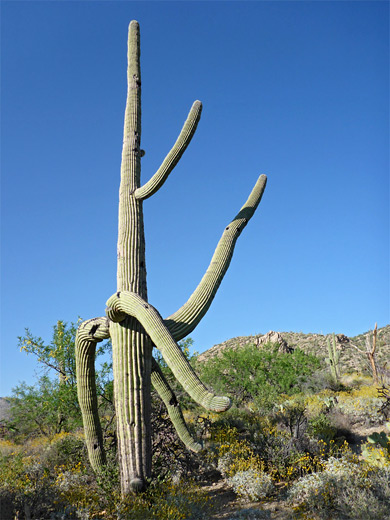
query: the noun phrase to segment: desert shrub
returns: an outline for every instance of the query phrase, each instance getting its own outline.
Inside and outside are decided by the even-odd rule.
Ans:
[[[231,477],[240,472],[250,470],[263,471],[264,465],[259,456],[254,451],[253,447],[247,440],[234,437],[234,428],[227,432],[230,441],[221,443],[217,448],[218,468],[225,477]]]
[[[339,392],[337,395],[338,402],[337,407],[342,413],[349,416],[352,422],[362,422],[370,424],[376,424],[381,422],[381,417],[380,410],[382,403],[381,399],[378,396],[376,387],[372,386],[363,386],[350,392]]]
[[[240,439],[236,428],[228,427],[223,428],[221,427],[214,431],[214,439],[219,439],[220,443],[217,448],[217,458],[218,462],[217,467],[228,483],[238,495],[244,498],[252,500],[260,500],[272,492],[274,486],[271,477],[264,472],[264,464],[259,455],[255,453],[254,448],[248,440]]]
[[[192,481],[182,482],[175,484],[171,481],[167,481],[162,483],[156,482],[152,483],[148,490],[143,494],[131,497],[121,502],[118,508],[117,520],[149,520],[153,519],[162,520],[200,520],[209,518],[209,510],[211,506],[207,497]]]
[[[84,444],[81,438],[74,435],[61,433],[52,440],[45,437],[37,438],[22,445],[15,445],[14,451],[8,450],[0,456],[0,497],[2,504],[12,504],[13,514],[28,518],[60,519],[62,514],[65,519],[76,519],[81,505],[86,505],[91,502],[93,494],[90,486],[86,486],[86,482],[91,480],[91,473],[86,465]]]
[[[319,519],[325,519],[342,520],[362,518],[369,520],[386,519],[390,518],[388,511],[390,506],[390,474],[388,470],[381,470],[361,463],[349,452],[339,459],[332,457],[325,463],[322,471],[310,474],[301,478],[291,486],[288,495],[288,501],[294,506],[297,514],[307,512]]]
[[[313,417],[322,413],[327,413],[333,409],[337,404],[337,393],[329,389],[326,389],[314,394],[305,395],[304,400],[307,412],[308,417]]]
[[[298,398],[286,400],[274,407],[274,412],[271,416],[274,421],[284,427],[289,433],[291,437],[298,440],[302,438],[307,428],[306,406],[302,398],[299,395]]]
[[[215,470],[209,459],[203,452],[199,454],[188,450],[179,438],[175,429],[169,417],[165,406],[158,397],[152,400],[152,479],[156,479],[163,480],[167,478],[176,481],[187,478],[195,480],[200,480],[211,477]],[[209,436],[209,428],[213,421],[208,417],[199,416],[192,414],[186,417],[186,421],[189,428],[194,435],[199,441],[206,440]]]
[[[20,453],[12,453],[9,455],[0,457],[0,500],[3,507],[12,509],[13,516],[19,511],[26,511],[26,516],[31,513],[37,518],[49,518],[54,509],[51,504],[53,503],[55,495],[50,485],[50,475],[47,469],[40,463],[39,459]]]
[[[66,465],[70,461],[74,464],[84,462],[82,463],[87,463],[87,457],[85,443],[83,436],[75,434],[71,434],[63,432],[54,436],[53,438],[48,441],[47,445],[42,454],[42,462],[54,466]]]
[[[108,463],[103,472],[97,476],[93,474],[88,462],[82,436],[62,433],[55,436],[51,440],[45,437],[37,438],[22,445],[16,445],[9,441],[3,441],[0,445],[0,505],[12,519],[16,514],[20,520],[35,518],[51,520],[99,520],[168,519],[201,519],[210,505],[207,498],[189,478],[175,482],[167,475],[163,481],[157,478],[151,485],[147,492],[138,497],[123,501],[121,497],[117,465],[115,461],[115,451],[108,453]]]
[[[23,439],[27,436],[32,437],[42,435],[50,436],[63,431],[69,431],[74,428],[81,426],[81,417],[74,388],[67,385],[61,385],[57,379],[51,379],[47,376],[42,376],[37,381],[35,385],[29,385],[22,383],[13,389],[12,397],[10,398],[11,406],[10,410],[11,418],[8,422],[9,431],[12,432],[10,436],[17,439]]]
[[[274,489],[274,485],[270,476],[264,472],[253,469],[249,469],[244,471],[239,471],[231,477],[227,479],[227,482],[240,497],[248,499],[252,501],[257,501],[262,499],[271,494]]]
[[[337,433],[337,429],[332,423],[330,419],[328,414],[324,413],[320,413],[310,419],[309,418],[307,433],[311,436],[322,440],[326,442],[335,439]]]
[[[322,369],[315,371],[304,383],[302,386],[302,390],[306,393],[312,393],[312,394],[328,390],[335,392],[345,389],[344,381],[337,380],[333,377],[331,373]]]

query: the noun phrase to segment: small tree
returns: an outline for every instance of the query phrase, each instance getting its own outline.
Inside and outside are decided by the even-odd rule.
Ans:
[[[153,345],[157,347],[176,378],[195,401],[207,409],[222,412],[230,406],[229,398],[217,396],[206,388],[197,376],[177,343],[193,331],[207,311],[230,263],[236,240],[257,208],[266,185],[266,176],[260,176],[247,201],[233,220],[225,229],[207,271],[189,300],[172,315],[164,319],[148,301],[147,290],[143,217],[143,201],[155,194],[162,186],[186,149],[193,136],[200,118],[202,107],[201,101],[195,101],[177,140],[154,176],[144,186],[140,184],[141,158],[144,154],[141,148],[141,101],[140,36],[138,22],[132,21],[129,26],[127,79],[128,85],[121,170],[117,258],[117,290],[107,301],[106,316],[90,320],[80,325],[77,335],[76,348],[78,395],[83,417],[85,435],[91,465],[97,472],[101,471],[106,462],[96,396],[94,357],[97,342],[111,337],[113,353],[114,391],[117,426],[119,463],[122,495],[142,490],[151,476],[151,382],[164,402],[179,436],[188,448],[198,452],[200,446],[191,436],[184,421],[177,399],[152,354]]]
[[[37,357],[42,374],[34,385],[29,385],[22,383],[13,389],[10,427],[16,434],[25,435],[34,435],[38,434],[51,435],[64,431],[69,431],[82,424],[81,412],[77,397],[75,354],[75,341],[78,324],[59,321],[53,328],[52,340],[48,344],[40,336],[34,336],[28,328],[25,329],[25,335],[18,338],[18,343],[20,350]],[[97,373],[97,387],[101,405],[107,404],[109,411],[113,415],[112,392],[112,367],[107,363],[103,363]],[[109,342],[104,342],[97,351],[99,355],[111,350]]]
[[[229,393],[238,406],[250,401],[254,401],[261,407],[273,406],[280,394],[292,395],[302,390],[303,385],[307,380],[320,366],[320,360],[311,354],[305,354],[301,349],[297,348],[291,353],[279,352],[277,344],[266,344],[260,348],[255,345],[248,344],[236,349],[224,349],[221,354],[199,364],[199,369],[204,380],[213,386],[216,391]]]

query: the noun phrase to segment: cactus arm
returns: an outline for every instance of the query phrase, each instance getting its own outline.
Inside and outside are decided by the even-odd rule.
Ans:
[[[173,314],[164,320],[165,324],[176,341],[178,341],[192,332],[208,310],[213,300],[221,282],[229,266],[234,250],[235,244],[241,232],[253,215],[261,200],[266,185],[267,177],[261,174],[246,202],[234,219],[225,229],[215,251],[208,268],[201,281],[187,302]]]
[[[202,103],[196,100],[193,104],[186,121],[174,145],[153,177],[143,186],[135,190],[134,194],[134,198],[143,200],[148,198],[160,189],[180,159],[190,142],[196,130],[201,115],[202,107]]]
[[[224,411],[230,407],[230,401],[228,397],[217,396],[206,388],[195,373],[188,361],[170,333],[160,315],[156,309],[137,294],[125,291],[115,293],[107,302],[107,306],[106,313],[110,320],[115,322],[119,322],[125,319],[125,315],[133,316],[143,327],[153,343],[161,352],[168,365],[179,382],[187,392],[195,401],[206,409],[219,412]]]
[[[76,336],[75,347],[77,386],[78,398],[82,414],[85,438],[91,465],[95,472],[99,472],[106,463],[106,459],[103,444],[103,436],[98,411],[98,406],[95,377],[95,358],[96,344],[101,341],[110,337],[109,332],[108,319],[104,317],[89,320],[82,323],[79,327]]]
[[[202,448],[201,444],[196,442],[190,433],[186,424],[179,404],[174,393],[165,378],[157,361],[153,357],[152,362],[152,367],[151,380],[153,385],[166,407],[171,421],[174,426],[179,437],[188,449],[195,452],[199,452]]]

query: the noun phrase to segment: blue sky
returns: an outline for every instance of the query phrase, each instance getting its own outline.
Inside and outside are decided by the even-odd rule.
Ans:
[[[194,138],[177,167],[160,191],[144,203],[149,301],[166,317],[186,301],[203,275],[223,229],[245,201],[260,172],[268,175],[268,184],[260,206],[237,243],[231,266],[207,315],[191,335],[199,352],[232,337],[276,330],[355,335],[389,323],[389,5],[387,1],[193,2],[2,1],[2,136],[2,260],[1,395],[8,395],[19,381],[34,382],[35,360],[18,351],[17,340],[26,327],[49,342],[54,324],[60,319],[69,322],[103,315],[107,298],[116,290],[117,205],[126,85],[126,44],[128,23],[134,18],[140,22],[143,114],[142,147],[146,152],[142,165],[143,183],[153,175],[177,137],[194,99],[202,100],[203,114]]]

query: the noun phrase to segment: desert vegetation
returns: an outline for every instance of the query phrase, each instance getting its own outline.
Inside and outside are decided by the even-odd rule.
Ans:
[[[285,352],[275,343],[257,345],[249,343],[238,348],[227,348],[201,362],[202,357],[191,353],[192,341],[188,338],[180,344],[183,354],[208,385],[230,397],[233,405],[224,415],[206,411],[187,398],[182,399],[183,414],[191,434],[203,448],[197,453],[188,450],[179,438],[157,394],[152,394],[152,430],[153,474],[146,492],[122,497],[117,462],[117,446],[112,399],[112,369],[103,356],[97,370],[99,412],[102,418],[103,438],[107,459],[105,470],[96,476],[89,462],[73,378],[76,324],[58,322],[54,329],[52,342],[47,345],[27,330],[19,345],[22,350],[37,356],[44,371],[33,386],[19,385],[8,399],[11,405],[9,419],[2,421],[0,448],[0,494],[2,519],[86,519],[214,519],[218,518],[347,519],[389,519],[390,493],[390,401],[389,382],[383,375],[377,386],[365,366],[352,372],[341,371],[337,381],[329,364],[312,347],[309,354],[297,346]],[[184,397],[185,393],[157,352],[164,376],[179,397]],[[102,355],[111,348],[107,342],[99,351]]]

